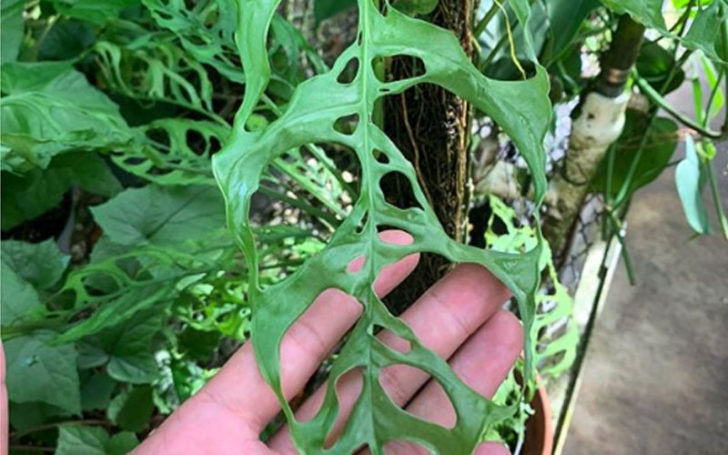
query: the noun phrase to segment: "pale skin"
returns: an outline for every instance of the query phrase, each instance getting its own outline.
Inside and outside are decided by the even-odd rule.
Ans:
[[[401,317],[412,329],[423,344],[447,360],[456,374],[471,388],[486,397],[491,397],[511,369],[522,349],[522,328],[516,317],[500,308],[509,295],[507,289],[492,275],[479,265],[465,264],[457,267],[415,302]],[[203,455],[249,454],[253,455],[298,454],[285,426],[264,444],[258,435],[280,410],[279,401],[259,373],[251,345],[248,341],[233,355],[212,380],[174,413],[134,451],[132,455],[186,454]],[[321,294],[285,335],[281,344],[281,371],[284,395],[289,399],[298,395],[323,359],[333,350],[340,339],[356,322],[362,307],[350,297],[340,291],[329,290]],[[407,366],[397,365],[386,369],[380,381],[391,398],[414,415],[447,427],[455,423],[455,411],[440,386],[421,371]],[[419,256],[413,255],[385,268],[374,283],[378,295],[385,295],[400,283],[416,266]],[[361,377],[354,371],[339,379],[337,390],[341,408],[334,433],[341,430],[361,388]],[[297,408],[296,419],[306,420],[315,414],[322,403],[325,384]],[[430,453],[405,442],[389,443],[385,448],[387,454],[407,455]],[[495,443],[485,443],[473,452],[478,455],[508,455],[507,449]],[[378,335],[383,342],[398,350],[406,350],[407,342],[386,331]],[[381,234],[382,240],[392,243],[409,243],[410,237],[405,232],[389,231]]]

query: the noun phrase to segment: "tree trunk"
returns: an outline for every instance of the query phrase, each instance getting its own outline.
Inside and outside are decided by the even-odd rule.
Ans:
[[[560,166],[561,171],[554,176],[546,200],[549,209],[544,228],[544,233],[554,254],[557,267],[563,262],[564,255],[572,237],[575,224],[588,192],[589,185],[610,145],[619,138],[624,125],[626,108],[629,97],[625,90],[625,84],[629,74],[638,56],[645,28],[640,24],[633,21],[627,14],[621,17],[610,47],[601,58],[601,70],[592,90],[584,96],[578,117],[574,120],[568,149],[564,159]]]
[[[399,95],[391,96],[385,99],[384,106],[385,131],[414,166],[425,194],[448,235],[460,242],[465,240],[467,218],[469,162],[468,148],[471,117],[470,106],[466,102],[440,87],[429,84],[420,84]],[[451,263],[441,256],[423,253],[417,269],[386,299],[389,306],[397,313],[402,311],[451,268]],[[472,55],[470,27],[473,11],[473,0],[440,0],[436,10],[432,14],[431,19],[434,24],[453,31],[460,41],[467,55]],[[387,200],[397,206],[404,207],[417,205],[407,179],[387,175],[382,183]],[[397,80],[422,72],[421,63],[410,58],[394,57],[391,62],[388,77]]]

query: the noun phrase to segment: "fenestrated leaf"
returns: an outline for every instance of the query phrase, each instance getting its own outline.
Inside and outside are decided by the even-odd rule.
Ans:
[[[47,289],[59,281],[69,261],[70,257],[61,253],[53,239],[49,239],[43,242],[35,244],[11,240],[2,241],[2,262],[6,264],[21,277],[38,289]]]
[[[54,155],[70,149],[101,149],[126,143],[131,140],[131,133],[118,111],[118,107],[101,92],[90,85],[82,74],[73,69],[69,62],[41,63],[15,62],[3,65],[1,86],[3,94],[1,110],[3,125],[1,139],[3,144],[2,169],[20,172],[36,167],[46,168]]]
[[[151,244],[164,245],[178,245],[183,242],[202,237],[224,226],[224,214],[223,203],[219,193],[214,187],[208,186],[160,187],[153,184],[139,189],[128,189],[106,203],[91,209],[95,220],[112,242],[127,246]]]
[[[0,9],[0,27],[2,30],[2,46],[0,50],[0,56],[2,63],[11,62],[16,60],[23,37],[24,31],[24,27],[22,14],[25,0],[3,0]]]
[[[389,7],[381,14],[370,0],[359,1],[360,38],[340,55],[330,72],[313,77],[298,86],[282,116],[259,131],[244,130],[270,80],[271,71],[266,56],[267,31],[278,1],[240,1],[238,44],[246,75],[245,97],[227,146],[213,157],[213,167],[227,205],[228,221],[248,261],[250,298],[254,310],[252,337],[258,366],[280,400],[296,445],[304,453],[348,454],[366,443],[377,454],[387,441],[405,438],[439,453],[460,454],[471,453],[484,430],[514,410],[494,405],[464,385],[441,358],[423,347],[406,324],[391,315],[373,291],[373,282],[380,269],[418,250],[438,253],[456,262],[473,262],[487,267],[509,287],[517,299],[527,334],[525,381],[531,383],[533,356],[530,333],[535,313],[534,295],[539,283],[540,234],[533,250],[519,254],[483,250],[456,243],[445,234],[417,181],[415,170],[373,120],[375,103],[383,96],[398,94],[419,82],[435,83],[463,97],[492,117],[514,141],[531,170],[537,199],[540,203],[546,187],[542,141],[549,124],[548,77],[541,67],[532,78],[519,81],[497,81],[486,78],[470,63],[454,34],[409,17]],[[325,248],[288,278],[264,289],[260,288],[254,232],[249,218],[251,196],[259,187],[267,165],[286,151],[307,143],[332,142],[354,149],[362,169],[360,196]],[[324,289],[335,287],[355,297],[366,308],[332,367],[327,395],[319,413],[306,423],[297,421],[281,389],[279,345],[286,331]],[[422,421],[392,404],[377,379],[382,368],[395,363],[405,363],[424,370],[442,384],[459,416],[453,430]],[[338,409],[334,385],[341,375],[355,367],[363,368],[363,389],[352,414],[332,448],[323,449]],[[373,75],[375,59],[406,54],[421,59],[425,68],[423,75],[403,80],[383,82]],[[378,182],[387,172],[399,172],[409,181],[420,208],[398,209],[386,203]],[[376,324],[411,342],[411,351],[403,355],[388,348],[371,335]],[[412,245],[390,245],[379,240],[377,230],[384,225],[408,231],[414,238]],[[338,83],[337,77],[351,59],[359,60],[358,73],[351,83]],[[333,128],[337,119],[357,115],[360,123],[349,135]],[[367,266],[358,273],[347,272],[348,263],[364,254]],[[377,152],[388,158],[386,165],[375,158]]]
[[[704,235],[710,233],[710,228],[707,213],[702,198],[702,193],[706,180],[701,170],[702,168],[693,137],[688,135],[685,140],[685,157],[677,166],[675,170],[675,182],[677,190],[687,222],[694,231],[699,234]]]
[[[9,326],[28,317],[35,310],[42,308],[37,292],[30,283],[25,280],[15,272],[11,266],[6,263],[5,254],[3,251],[3,259],[1,264],[2,272],[2,286],[0,286],[0,301],[2,316],[2,326]],[[3,242],[3,248],[6,242]]]
[[[7,366],[7,387],[10,400],[18,403],[31,402],[40,402],[47,403],[77,414],[81,412],[81,404],[79,388],[79,380],[76,367],[77,353],[72,345],[52,346],[48,344],[54,337],[53,333],[47,332],[37,332],[32,335],[11,339],[4,344]]]

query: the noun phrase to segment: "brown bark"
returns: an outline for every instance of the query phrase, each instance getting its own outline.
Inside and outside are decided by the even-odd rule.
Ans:
[[[388,97],[384,103],[384,118],[385,130],[402,152],[414,165],[425,194],[448,235],[460,242],[465,240],[467,218],[469,161],[468,145],[471,114],[468,103],[438,86],[427,84],[421,84],[399,95]],[[441,256],[423,253],[417,269],[386,300],[395,312],[402,311],[451,268],[451,263]],[[460,41],[467,55],[472,55],[472,43],[469,24],[472,18],[473,0],[441,0],[430,18],[433,24],[453,31]],[[394,177],[383,179],[382,185],[388,200],[399,207],[417,205],[407,179]],[[420,62],[404,58],[393,58],[387,76],[394,79],[402,79],[422,71]]]

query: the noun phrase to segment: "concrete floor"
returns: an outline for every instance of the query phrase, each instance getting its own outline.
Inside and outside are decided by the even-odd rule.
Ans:
[[[715,232],[710,236],[691,240],[691,231],[685,221],[675,189],[673,167],[636,196],[629,214],[627,240],[637,278],[637,286],[630,286],[622,263],[616,274],[605,308],[595,327],[585,362],[582,386],[564,451],[568,455],[599,455],[728,454],[728,242],[721,237],[713,209],[710,216]],[[728,178],[724,173],[728,152],[728,144],[721,144],[718,172],[723,198],[728,205]]]

